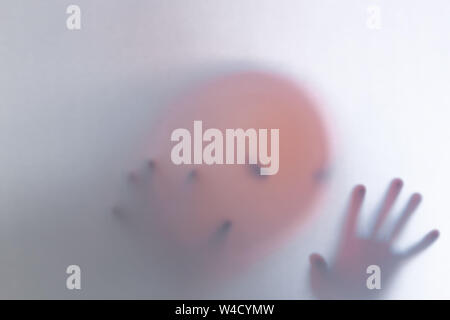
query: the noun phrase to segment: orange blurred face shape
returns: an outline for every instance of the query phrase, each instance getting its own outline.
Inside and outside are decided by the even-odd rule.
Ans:
[[[277,75],[259,72],[244,72],[218,77],[198,87],[174,101],[165,115],[154,129],[148,155],[158,166],[153,197],[160,211],[157,217],[158,229],[168,236],[173,242],[191,252],[198,250],[207,253],[212,257],[229,261],[246,260],[270,245],[292,227],[302,224],[309,215],[311,207],[323,186],[323,176],[328,164],[328,144],[322,120],[315,107],[302,90],[291,81]],[[270,157],[270,129],[279,129],[279,170],[274,175],[260,175],[260,165],[248,165],[248,153],[246,164],[175,164],[171,161],[171,152],[176,142],[171,141],[171,133],[178,128],[185,128],[193,132],[194,121],[202,121],[203,132],[209,128],[216,128],[225,133],[226,129],[268,129],[267,149]],[[224,133],[224,159],[225,163],[225,137]],[[203,142],[204,149],[210,142]]]

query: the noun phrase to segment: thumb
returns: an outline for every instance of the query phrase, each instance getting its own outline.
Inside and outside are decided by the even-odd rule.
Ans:
[[[325,260],[320,254],[314,253],[309,256],[309,258],[311,266],[311,272],[314,272],[319,274],[327,272],[328,266]]]
[[[323,298],[327,290],[323,287],[327,285],[326,284],[325,276],[328,269],[328,266],[324,258],[320,254],[314,253],[309,256],[310,264],[310,278],[309,280],[313,295],[317,298]]]

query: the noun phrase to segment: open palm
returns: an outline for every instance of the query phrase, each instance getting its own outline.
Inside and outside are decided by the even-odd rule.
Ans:
[[[310,259],[311,266],[310,273],[310,282],[313,293],[319,299],[371,299],[379,297],[385,290],[394,274],[403,263],[428,247],[438,238],[439,234],[437,230],[431,231],[422,239],[405,252],[394,252],[393,243],[398,237],[412,214],[417,208],[421,201],[421,194],[413,194],[410,198],[399,218],[385,238],[380,238],[380,231],[399,194],[403,184],[400,179],[394,179],[391,183],[379,210],[369,236],[365,237],[358,236],[356,230],[357,220],[363,201],[365,193],[365,187],[361,185],[356,186],[352,192],[346,220],[343,231],[334,260],[330,266],[320,254],[311,254]],[[381,290],[369,290],[365,281],[371,275],[367,273],[367,268],[372,265],[379,266],[381,273],[382,285]]]

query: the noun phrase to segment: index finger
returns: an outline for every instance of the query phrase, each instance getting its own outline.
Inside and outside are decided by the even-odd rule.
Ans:
[[[349,206],[347,211],[347,215],[343,230],[343,239],[345,240],[350,238],[354,236],[356,232],[356,228],[358,216],[360,211],[366,190],[363,185],[358,185],[354,187],[351,196]]]

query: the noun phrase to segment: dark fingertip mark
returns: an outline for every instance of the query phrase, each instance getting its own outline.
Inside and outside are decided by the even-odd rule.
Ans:
[[[323,168],[322,168],[318,170],[313,174],[313,177],[316,181],[321,182],[325,181],[329,178],[330,174],[330,173],[329,169]]]
[[[211,237],[210,242],[211,243],[215,245],[222,244],[225,240],[230,231],[232,226],[232,222],[230,220],[226,220],[218,227]]]
[[[198,178],[198,171],[195,169],[192,170],[188,173],[187,178],[188,181],[192,181]]]
[[[314,254],[316,253],[310,255],[310,261],[311,265],[313,265],[317,267],[324,268],[326,264],[322,257],[318,254]]]
[[[355,188],[355,190],[359,196],[363,196],[365,193],[366,189],[364,185],[357,185]]]
[[[218,229],[218,232],[221,233],[225,233],[229,231],[231,229],[232,223],[230,220],[226,220]]]
[[[152,170],[155,168],[155,164],[156,165],[154,160],[152,159],[151,158],[148,162],[148,168]]]
[[[113,215],[119,218],[122,218],[124,215],[124,210],[120,207],[118,206],[114,206],[111,211]]]
[[[309,257],[310,263],[315,265],[317,260],[317,254],[311,254]]]
[[[420,203],[422,199],[422,195],[419,193],[414,193],[412,196],[413,201],[417,203]]]
[[[437,239],[440,235],[440,234],[439,230],[434,230],[430,232],[428,236],[430,240],[432,240]]]
[[[399,178],[394,178],[392,182],[395,187],[399,188],[403,186],[403,181]]]

